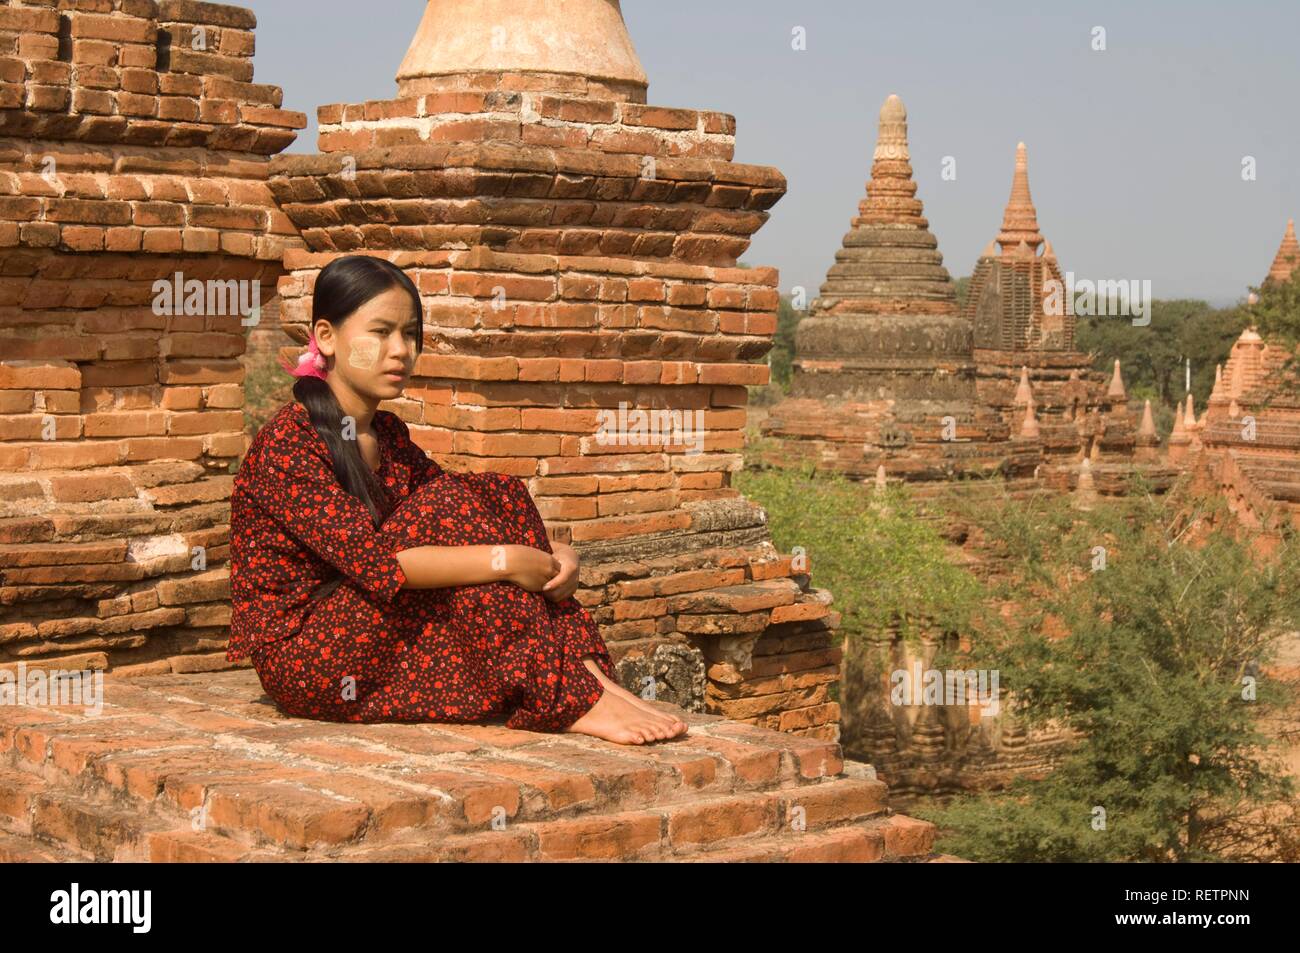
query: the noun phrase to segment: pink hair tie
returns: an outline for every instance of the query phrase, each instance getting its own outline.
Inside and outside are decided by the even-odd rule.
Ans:
[[[319,351],[314,333],[309,338],[307,350],[299,357],[296,368],[281,362],[282,367],[290,374],[295,377],[315,377],[322,380],[327,380],[327,361]]]

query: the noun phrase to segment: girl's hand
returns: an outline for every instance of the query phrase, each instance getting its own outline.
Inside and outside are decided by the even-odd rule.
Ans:
[[[579,558],[576,552],[571,546],[561,543],[552,543],[552,548],[560,568],[556,576],[550,580],[542,590],[547,599],[553,602],[560,602],[572,596],[578,587]]]
[[[535,547],[516,545],[503,546],[505,564],[502,574],[503,580],[511,582],[530,592],[540,592],[560,571],[560,563],[555,557]]]

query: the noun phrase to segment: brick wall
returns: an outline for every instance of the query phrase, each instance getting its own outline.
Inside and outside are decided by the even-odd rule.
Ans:
[[[284,249],[301,244],[287,218],[275,208],[266,184],[267,157],[290,144],[306,117],[282,110],[280,89],[252,83],[255,17],[246,9],[180,0],[10,0],[0,6],[0,460],[0,664],[41,663],[63,668],[186,670],[221,661],[229,614],[227,578],[228,496],[234,466],[245,450],[241,356],[250,331],[262,330],[252,300],[271,308]],[[200,282],[204,293],[167,305],[155,282],[177,283]]]

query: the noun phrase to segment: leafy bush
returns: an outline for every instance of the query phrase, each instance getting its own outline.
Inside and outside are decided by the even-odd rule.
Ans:
[[[1081,733],[1054,772],[1042,781],[1019,780],[1004,793],[957,800],[947,807],[913,810],[943,827],[942,849],[976,861],[1189,861],[1300,858],[1293,781],[1276,755],[1277,739],[1261,731],[1262,723],[1292,710],[1294,688],[1262,671],[1276,657],[1279,642],[1300,627],[1300,557],[1294,537],[1263,562],[1254,553],[1251,536],[1235,528],[1220,501],[1195,500],[1180,487],[1166,497],[1137,494],[1081,514],[1050,495],[971,513],[1006,566],[993,600],[1014,599],[1017,609],[1010,619],[986,618],[971,653],[971,664],[1000,670],[1001,684],[1013,690],[1017,713],[1030,725],[1053,721]],[[1069,633],[1061,638],[1044,637],[1046,628]]]

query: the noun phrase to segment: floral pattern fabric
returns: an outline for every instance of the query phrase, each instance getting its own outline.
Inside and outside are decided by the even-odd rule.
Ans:
[[[512,544],[552,551],[540,514],[520,478],[500,473],[459,473],[443,469],[412,442],[407,425],[393,413],[377,411],[372,425],[381,450],[377,479],[389,496],[377,527],[368,508],[337,481],[328,448],[302,405],[292,401],[258,432],[235,480],[231,502],[231,569],[232,619],[227,658],[249,657],[267,694],[285,714],[327,721],[472,722],[506,715],[508,727],[542,731],[563,731],[596,703],[604,689],[580,659],[591,654],[607,677],[615,677],[608,650],[587,610],[573,597],[557,602],[508,582],[423,590],[403,588],[406,578],[395,554],[412,547]]]

